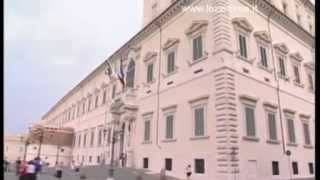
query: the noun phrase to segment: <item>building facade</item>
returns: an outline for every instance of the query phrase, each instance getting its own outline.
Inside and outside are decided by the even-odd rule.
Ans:
[[[25,146],[24,141],[26,137],[26,135],[24,134],[4,134],[4,159],[8,160],[10,162],[14,162],[18,159],[23,159],[25,151]]]
[[[269,179],[314,178],[314,128],[315,123],[314,102],[314,7],[309,1],[299,0],[161,0],[144,0],[144,28],[133,37],[69,92],[36,123],[44,125],[73,128],[75,133],[70,153],[76,164],[93,165],[110,162],[113,146],[115,162],[119,162],[120,154],[126,154],[126,166],[159,172],[161,168],[166,168],[167,174],[177,177],[185,177],[185,167],[190,164],[193,171],[193,178],[201,180],[214,179],[238,179],[245,180],[256,179],[265,180]],[[125,86],[116,78],[121,65],[123,69]],[[112,147],[113,136],[116,142]]]

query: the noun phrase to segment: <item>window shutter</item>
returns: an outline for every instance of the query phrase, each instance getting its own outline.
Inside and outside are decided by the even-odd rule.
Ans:
[[[254,113],[254,109],[248,107],[244,108],[246,109],[246,113],[247,129],[247,136],[253,136],[254,138],[255,134],[255,124]]]
[[[204,108],[202,107],[203,108],[199,108],[195,109],[195,136],[203,136],[204,134]]]
[[[300,83],[300,77],[299,68],[296,66],[294,66],[294,69],[295,79],[297,83]]]
[[[272,140],[277,140],[276,125],[275,114],[271,113],[268,114],[269,126],[269,138]]]
[[[286,76],[285,67],[284,63],[284,59],[280,58],[279,59],[280,73],[281,75]]]
[[[304,123],[303,125],[304,133],[305,140],[305,144],[310,145],[311,144],[309,130],[309,125]]]
[[[293,120],[289,119],[287,121],[288,124],[289,142],[294,143],[295,143],[295,135],[294,124]]]
[[[174,121],[173,115],[168,115],[166,118],[166,126],[167,124],[166,129],[166,138],[169,139],[173,138],[173,119]]]
[[[146,121],[145,122],[145,130],[144,139],[145,141],[149,141],[150,139],[150,121],[148,120]]]

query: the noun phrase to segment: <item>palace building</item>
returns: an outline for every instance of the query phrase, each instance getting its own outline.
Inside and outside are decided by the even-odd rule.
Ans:
[[[314,179],[315,107],[314,81],[315,61],[314,53],[315,7],[309,0],[144,0],[143,28],[139,32],[108,58],[52,107],[34,126],[46,128],[67,128],[72,137],[70,142],[57,146],[52,143],[44,143],[39,155],[53,164],[58,157],[47,155],[57,152],[63,153],[63,164],[68,165],[73,161],[78,165],[88,166],[102,164],[110,164],[113,146],[115,163],[119,164],[120,155],[126,155],[125,167],[142,168],[157,172],[164,167],[168,175],[180,178],[185,177],[185,167],[190,164],[193,172],[193,180],[227,180],[231,179],[248,180],[258,180],[304,178]],[[28,146],[28,151],[38,146],[38,142]],[[52,141],[62,139],[53,137]]]

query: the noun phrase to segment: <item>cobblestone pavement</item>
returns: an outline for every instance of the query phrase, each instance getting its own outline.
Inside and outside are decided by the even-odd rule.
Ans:
[[[85,179],[88,180],[106,180],[108,175],[109,166],[97,166],[85,167],[81,169],[79,173],[76,173],[72,171],[68,168],[64,168],[63,171],[63,175],[61,179],[62,180],[80,180],[80,175],[85,174],[87,178]],[[137,180],[138,175],[141,174],[142,179],[139,180],[160,180],[160,178],[159,174],[149,174],[146,170],[142,170],[126,168],[116,168],[114,174],[115,180]],[[44,172],[40,174],[37,180],[58,180],[58,178],[54,177],[55,172],[55,168],[47,168],[49,169],[44,169]],[[4,178],[4,180],[18,180],[18,177],[12,172],[8,172],[10,173],[5,173]],[[168,178],[165,180],[178,180],[178,179],[170,177],[166,177]]]

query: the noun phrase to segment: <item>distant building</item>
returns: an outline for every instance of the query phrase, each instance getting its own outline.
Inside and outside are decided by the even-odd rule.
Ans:
[[[8,134],[4,134],[4,158],[11,162],[13,162],[17,160],[18,159],[23,159],[24,155],[25,147],[24,141],[26,136],[25,134],[12,134],[6,133]]]
[[[118,50],[69,92],[36,123],[46,126],[65,127],[73,128],[75,133],[69,154],[76,163],[88,166],[103,163],[110,163],[112,147],[112,137],[116,137],[114,153],[117,163],[122,153],[127,155],[126,166],[146,169],[157,172],[165,166],[168,175],[185,178],[184,169],[189,163],[192,167],[193,179],[206,180],[228,180],[232,179],[245,180],[259,180],[299,178],[314,178],[314,126],[315,122],[314,103],[314,6],[307,0],[176,0],[145,0],[143,22],[144,28]],[[117,79],[121,63],[123,67],[125,86]],[[183,9],[187,7],[208,7],[201,12],[191,8]],[[110,62],[110,74],[106,73]],[[290,156],[285,155],[287,151],[291,152]]]

